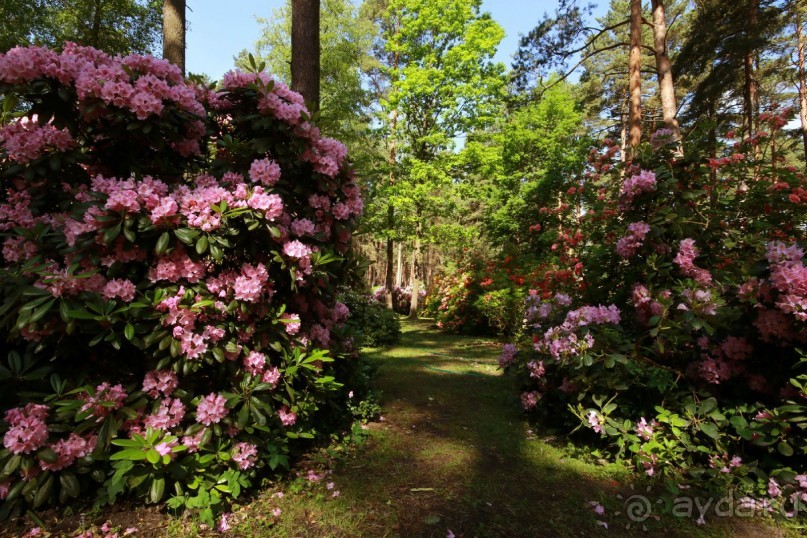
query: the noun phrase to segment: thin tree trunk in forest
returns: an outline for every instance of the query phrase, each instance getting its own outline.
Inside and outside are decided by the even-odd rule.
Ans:
[[[95,0],[94,4],[93,19],[92,26],[90,32],[90,38],[87,44],[95,48],[100,48],[100,35],[102,19],[102,4],[100,0]]]
[[[422,228],[420,222],[418,222],[411,262],[411,299],[410,304],[409,319],[418,319],[419,286],[416,269],[417,269],[417,261],[419,257],[422,231]]]
[[[653,16],[653,26],[654,52],[656,63],[663,120],[666,128],[671,130],[676,141],[680,139],[680,128],[676,117],[677,109],[671,66],[668,54],[667,43],[667,30],[665,10],[663,0],[652,0]]]
[[[641,120],[642,116],[641,105],[641,52],[642,30],[642,9],[641,0],[631,0],[630,5],[631,20],[630,25],[629,83],[630,94],[629,126],[629,146],[634,149],[641,143]]]
[[[797,60],[798,76],[798,88],[800,108],[799,114],[801,125],[801,129],[805,155],[805,169],[807,172],[807,77],[805,73],[805,39],[803,31],[801,13],[797,10],[796,17],[796,22],[798,61]]]
[[[745,136],[748,138],[753,135],[755,110],[757,97],[754,61],[754,50],[750,49],[746,51],[744,59],[744,123]],[[752,0],[749,3],[747,35],[752,37],[756,28],[756,20],[758,4],[758,0]]]
[[[620,161],[624,164],[627,160],[627,142],[628,120],[628,116],[626,108],[627,101],[623,101],[622,109],[620,115],[621,132],[620,133]]]
[[[185,0],[164,0],[163,5],[163,58],[179,67],[184,76],[186,72],[185,63],[186,39],[186,4]]]
[[[319,38],[320,20],[320,0],[292,0],[291,64],[292,89],[302,95],[312,112],[319,110],[320,98],[320,42]]]
[[[402,273],[403,253],[403,244],[399,241],[398,247],[397,264],[397,268],[395,281],[395,285],[399,287],[401,286]]]
[[[396,169],[395,167],[397,158],[396,151],[396,132],[398,113],[397,107],[390,113],[390,123],[389,148],[388,163],[390,167],[389,178],[389,184],[390,190],[395,184],[396,179],[395,175]],[[386,307],[391,310],[394,308],[393,301],[393,279],[394,263],[393,259],[394,249],[393,243],[391,237],[387,241],[387,260],[385,284],[386,292]],[[394,205],[390,201],[388,206],[387,223],[388,233],[392,234],[395,225],[394,214]],[[393,74],[398,69],[399,63],[399,57],[397,52],[393,52],[392,67]],[[400,277],[398,281],[400,284]]]

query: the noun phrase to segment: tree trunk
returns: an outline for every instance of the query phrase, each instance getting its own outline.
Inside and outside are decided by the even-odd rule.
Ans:
[[[620,161],[624,164],[627,160],[627,141],[628,121],[627,106],[628,100],[623,100],[622,109],[620,113],[620,122],[621,126],[620,137]]]
[[[391,190],[395,184],[396,178],[395,176],[397,156],[396,151],[396,132],[398,112],[397,107],[391,111],[390,117],[389,146],[388,164],[390,168],[389,175],[389,186]],[[385,287],[386,287],[386,304],[388,309],[393,309],[393,273],[394,269],[393,256],[393,248],[392,239],[388,239],[387,246],[387,261]],[[395,226],[394,215],[394,205],[389,201],[387,219],[387,233],[392,234]],[[399,55],[394,51],[392,61],[392,68],[393,74],[398,69]],[[398,281],[400,285],[400,277]]]
[[[666,128],[671,130],[676,141],[680,140],[680,128],[676,117],[677,113],[677,108],[671,68],[667,46],[667,30],[665,10],[663,0],[652,0],[653,16],[653,26],[654,52],[656,63],[663,120]]]
[[[398,246],[397,265],[396,277],[395,282],[396,282],[396,286],[400,287],[402,278],[403,246],[402,242],[399,242]]]
[[[93,19],[92,26],[90,32],[89,41],[87,45],[97,48],[101,48],[100,39],[102,16],[102,10],[103,6],[101,0],[95,0],[94,4]]]
[[[745,135],[747,138],[753,136],[754,121],[757,96],[755,71],[754,62],[754,50],[750,48],[745,52],[744,63],[744,125]],[[758,0],[752,0],[749,4],[747,34],[749,37],[753,36],[756,29],[756,21],[758,4]]]
[[[320,43],[319,38],[320,16],[320,0],[292,0],[291,69],[292,89],[300,93],[305,100],[311,112],[319,110],[320,94]]]
[[[629,83],[630,94],[629,127],[629,145],[632,149],[639,146],[641,139],[641,122],[642,118],[641,103],[641,53],[642,31],[642,9],[641,0],[631,0],[630,5],[631,20],[630,25]]]
[[[393,299],[393,276],[394,254],[394,247],[392,238],[388,238],[386,241],[386,259],[385,282],[385,304],[387,309],[391,310],[394,308]],[[392,220],[393,216],[393,210],[392,206],[389,206],[388,211],[388,219]]]
[[[805,73],[805,38],[803,32],[801,12],[797,11],[796,16],[796,24],[798,60],[797,59],[798,77],[798,88],[800,108],[799,113],[805,156],[805,169],[807,172],[807,77]]]
[[[420,222],[418,222],[411,262],[411,280],[410,284],[411,288],[411,299],[410,304],[409,319],[418,320],[418,315],[419,288],[416,268],[417,270],[417,261],[419,257],[422,231],[422,228]]]
[[[185,63],[186,37],[186,4],[185,0],[164,0],[163,5],[163,58],[178,66],[184,76],[186,72]]]

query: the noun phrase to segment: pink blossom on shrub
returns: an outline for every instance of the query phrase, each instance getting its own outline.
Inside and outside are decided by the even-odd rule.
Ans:
[[[508,343],[504,345],[501,354],[498,360],[499,367],[503,369],[513,364],[517,352],[517,348],[514,344]]]
[[[654,419],[649,425],[646,420],[645,417],[641,417],[640,421],[636,423],[635,429],[638,436],[647,441],[652,437],[654,432],[652,428],[659,425]]]
[[[281,377],[280,371],[275,367],[268,367],[263,373],[261,378],[261,382],[274,386],[276,386],[279,381]]]
[[[697,282],[703,285],[711,283],[712,277],[709,271],[696,267],[693,261],[699,254],[699,252],[695,245],[694,239],[688,238],[681,241],[679,245],[679,252],[673,261],[680,267],[681,271],[684,275],[692,278]]]
[[[125,302],[130,302],[134,299],[136,290],[134,284],[130,281],[126,279],[114,279],[107,282],[102,291],[102,295],[109,300],[119,298]]]
[[[287,406],[282,406],[278,411],[278,415],[280,419],[283,426],[290,426],[295,424],[297,417],[295,413],[291,412]]]
[[[2,253],[4,260],[8,263],[23,262],[27,261],[38,253],[38,248],[36,243],[29,241],[22,237],[8,237],[3,243]]]
[[[162,370],[154,370],[147,372],[145,376],[142,390],[148,394],[154,399],[161,393],[168,398],[178,385],[178,377],[171,369],[164,369]]]
[[[232,459],[237,465],[239,469],[244,470],[248,469],[254,466],[257,459],[257,447],[253,444],[245,442],[240,442],[235,444],[232,453]]]
[[[72,465],[76,459],[84,457],[91,453],[94,449],[98,438],[94,436],[86,439],[75,433],[70,433],[68,439],[61,439],[48,447],[55,452],[57,457],[54,462],[49,462],[39,459],[39,465],[42,470],[57,471],[64,469]]]
[[[22,408],[12,408],[6,412],[5,419],[10,427],[4,436],[4,446],[15,454],[27,454],[40,448],[48,439],[48,429],[45,423],[48,415],[48,409],[45,405],[29,404]]]
[[[218,423],[227,415],[228,411],[225,406],[226,402],[224,397],[215,393],[211,393],[200,400],[197,406],[197,421],[205,426],[209,426],[214,423]]]
[[[63,152],[75,148],[75,142],[67,129],[59,129],[50,124],[40,124],[35,114],[32,118],[24,117],[0,128],[0,143],[5,149],[9,158],[23,164],[38,158],[53,150]]]
[[[98,421],[102,420],[107,415],[123,406],[124,402],[128,396],[121,384],[112,385],[106,381],[97,386],[94,395],[83,393],[78,398],[86,403],[80,409],[81,412],[89,411],[91,416],[96,417]]]
[[[285,327],[285,332],[290,335],[294,335],[298,333],[300,329],[300,315],[295,313],[285,313],[280,316],[280,320],[290,320],[284,323]]]
[[[197,451],[201,445],[202,438],[206,430],[202,429],[194,435],[191,435],[182,437],[181,442],[182,445],[187,447],[189,453],[193,453]]]
[[[532,391],[528,392],[522,392],[520,397],[522,406],[525,410],[530,410],[536,406],[541,397],[540,393],[536,391]]]
[[[621,205],[626,206],[630,205],[636,197],[642,193],[655,191],[657,183],[655,173],[647,170],[642,170],[640,173],[632,176],[623,183],[620,190],[620,201]]]
[[[266,356],[258,352],[254,351],[244,358],[244,369],[251,374],[256,376],[261,374],[265,368],[266,364]]]
[[[251,182],[260,183],[267,186],[274,186],[281,177],[281,169],[279,165],[270,159],[267,158],[253,161],[249,170],[249,175]]]
[[[185,415],[185,407],[181,400],[177,398],[174,399],[166,398],[161,403],[157,411],[145,417],[143,421],[144,426],[157,430],[168,430],[175,427],[180,424]]]
[[[241,275],[236,278],[233,285],[234,294],[235,298],[241,300],[249,302],[257,302],[265,291],[271,293],[271,289],[266,285],[268,280],[268,272],[266,268],[262,263],[254,265],[244,264],[241,269]]]
[[[651,228],[647,223],[641,222],[635,222],[628,225],[628,235],[618,240],[616,248],[618,254],[623,258],[629,259],[634,256],[643,243],[645,237]]]
[[[604,430],[602,426],[604,419],[598,415],[596,411],[591,410],[587,416],[588,423],[596,433],[604,434]]]

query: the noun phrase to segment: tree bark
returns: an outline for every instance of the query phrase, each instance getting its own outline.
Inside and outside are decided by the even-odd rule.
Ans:
[[[399,241],[398,247],[397,264],[397,268],[395,281],[395,285],[399,287],[401,286],[402,273],[403,253],[403,244]]]
[[[301,94],[312,112],[319,110],[320,96],[320,44],[319,37],[320,15],[320,0],[292,0],[291,69],[292,89]]]
[[[654,51],[656,63],[663,120],[666,128],[671,130],[676,141],[680,140],[680,130],[677,118],[677,108],[671,66],[668,54],[666,15],[663,0],[652,0]]]
[[[179,67],[184,77],[186,71],[185,62],[186,40],[186,4],[185,0],[164,0],[163,5],[163,58]]]
[[[796,16],[797,49],[798,57],[797,63],[798,75],[798,88],[800,108],[799,113],[805,156],[805,171],[807,171],[807,77],[805,73],[805,39],[803,31],[801,11],[797,11]]]
[[[101,39],[100,39],[102,19],[102,10],[103,6],[100,0],[95,0],[93,7],[94,7],[93,14],[93,22],[90,31],[89,42],[86,44],[95,48],[101,48]]]
[[[630,25],[629,84],[630,93],[629,128],[629,145],[632,149],[637,148],[641,141],[641,121],[642,117],[641,104],[641,55],[642,33],[642,9],[641,0],[631,0],[630,5],[631,20]]]
[[[391,310],[394,308],[393,299],[393,277],[394,255],[394,247],[392,238],[388,238],[386,241],[386,260],[385,283],[385,305],[387,309]],[[391,220],[394,218],[394,210],[391,204],[388,208],[388,219]]]
[[[395,184],[396,179],[395,175],[397,158],[396,149],[396,132],[398,113],[397,107],[391,111],[389,119],[390,123],[389,146],[388,163],[390,168],[389,175],[389,185],[390,191]],[[393,242],[391,235],[387,240],[387,260],[385,284],[386,292],[386,307],[391,310],[394,308],[393,301],[393,293],[394,263],[393,259],[394,249]],[[388,202],[387,225],[387,232],[392,235],[395,225],[395,212],[393,202]],[[394,52],[392,59],[392,68],[393,74],[398,69],[399,63],[399,57],[397,52]]]
[[[409,319],[418,320],[419,287],[417,272],[417,263],[420,253],[420,249],[422,230],[420,222],[418,221],[415,239],[411,262],[411,299],[410,304]]]

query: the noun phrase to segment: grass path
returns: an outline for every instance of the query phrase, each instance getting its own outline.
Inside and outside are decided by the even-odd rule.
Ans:
[[[447,536],[450,530],[456,537],[663,536],[773,536],[777,531],[742,519],[698,527],[690,520],[672,518],[648,519],[642,528],[620,512],[631,493],[629,472],[615,465],[597,465],[580,461],[531,434],[515,400],[513,382],[495,369],[500,346],[492,340],[445,335],[430,329],[425,322],[405,323],[402,343],[394,348],[372,352],[372,358],[379,363],[378,387],[383,393],[383,420],[369,426],[369,435],[363,447],[319,483],[278,498],[269,490],[237,514],[234,535],[324,537]],[[598,501],[607,508],[604,515],[596,516],[590,502]],[[284,511],[280,519],[266,518],[275,507]],[[335,499],[324,484],[329,483],[342,494]],[[609,524],[609,530],[597,523],[598,519]]]

